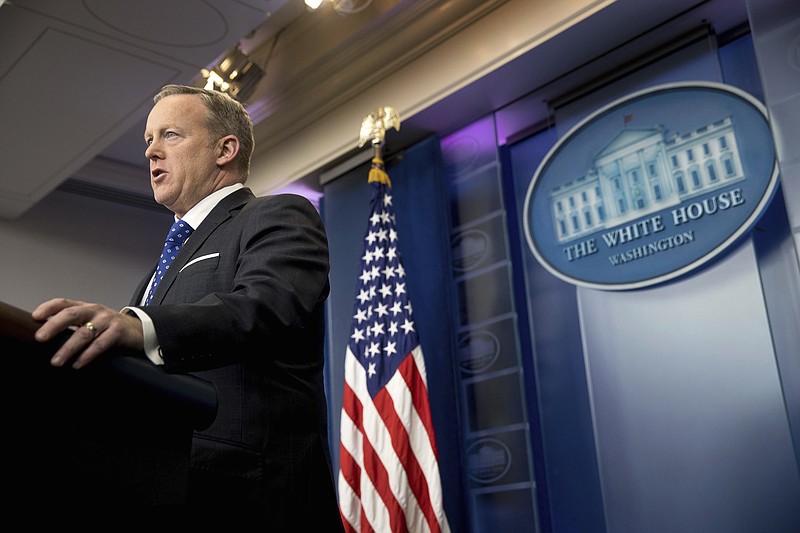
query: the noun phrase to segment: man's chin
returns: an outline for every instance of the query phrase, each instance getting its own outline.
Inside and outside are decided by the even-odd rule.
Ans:
[[[165,194],[160,194],[157,188],[154,188],[154,195],[153,195],[155,202],[167,208],[168,209],[172,210],[171,206],[172,206],[175,200],[169,196]]]

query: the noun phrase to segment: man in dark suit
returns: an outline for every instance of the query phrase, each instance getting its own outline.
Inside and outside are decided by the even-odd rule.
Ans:
[[[257,197],[245,186],[254,144],[251,120],[242,106],[224,93],[173,85],[162,88],[148,117],[145,134],[154,198],[173,212],[176,220],[192,230],[186,242],[164,254],[175,257],[160,281],[151,273],[139,286],[129,307],[119,312],[101,305],[59,298],[41,304],[32,312],[35,319],[44,321],[35,338],[46,342],[65,329],[74,330],[51,359],[52,365],[81,368],[111,348],[135,350],[172,372],[187,372],[213,383],[218,395],[218,414],[212,425],[193,435],[188,492],[188,509],[198,521],[225,517],[234,523],[255,520],[268,531],[339,531],[342,526],[336,501],[327,436],[327,408],[323,382],[324,302],[329,292],[327,238],[317,211],[305,198],[293,195]]]

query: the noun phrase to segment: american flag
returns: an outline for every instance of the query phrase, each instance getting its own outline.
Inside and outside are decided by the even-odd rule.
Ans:
[[[372,187],[371,211],[365,238],[350,338],[346,349],[344,394],[341,418],[340,468],[338,482],[340,512],[347,532],[450,532],[444,510],[436,444],[429,406],[425,365],[407,289],[405,273],[397,247],[397,236],[389,181],[379,157],[373,159],[369,180]]]

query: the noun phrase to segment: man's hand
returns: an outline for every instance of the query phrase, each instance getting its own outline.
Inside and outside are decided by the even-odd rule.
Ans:
[[[141,321],[135,316],[121,313],[101,305],[62,298],[56,298],[43,303],[33,310],[32,316],[36,321],[45,321],[35,334],[36,341],[45,342],[51,340],[60,332],[69,329],[74,331],[50,360],[53,366],[61,366],[73,360],[72,367],[78,369],[93,361],[101,354],[112,348],[117,347],[133,350],[143,350],[143,335]]]

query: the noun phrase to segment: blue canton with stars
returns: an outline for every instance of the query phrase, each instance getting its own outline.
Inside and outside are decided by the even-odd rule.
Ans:
[[[418,344],[418,337],[412,317],[412,308],[408,297],[405,274],[399,255],[392,202],[388,185],[372,183],[371,213],[364,243],[364,252],[361,260],[359,281],[349,342],[350,349],[365,370],[370,394],[374,397],[389,381],[399,365]]]

